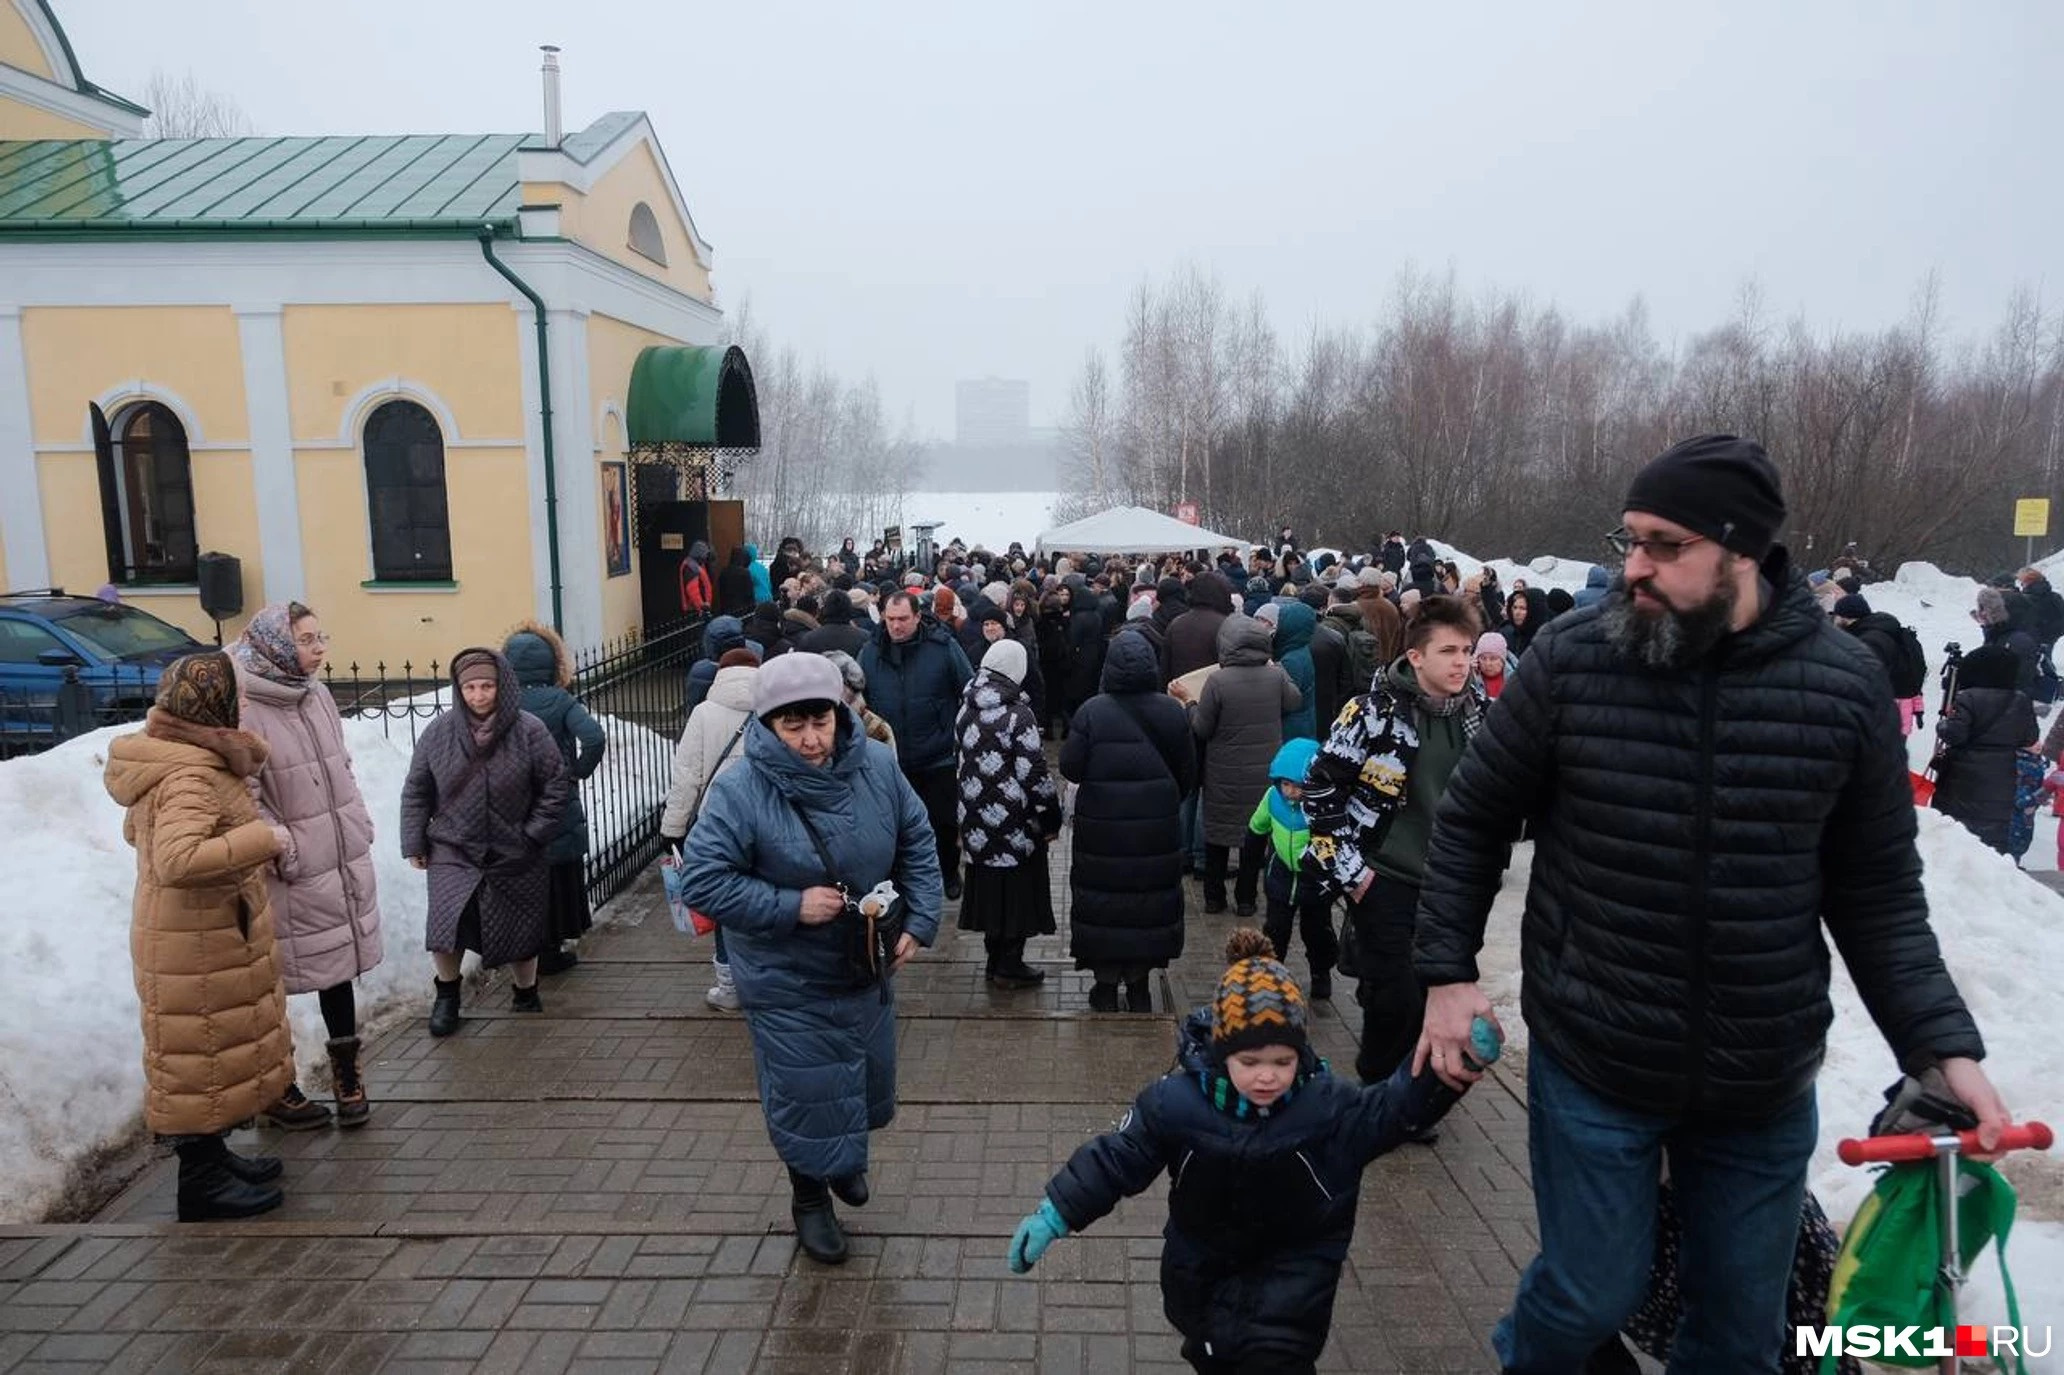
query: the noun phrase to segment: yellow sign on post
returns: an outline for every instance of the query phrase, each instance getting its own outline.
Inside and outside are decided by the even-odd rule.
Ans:
[[[2050,500],[2045,498],[2026,498],[2015,501],[2014,535],[2018,537],[2031,537],[2046,536],[2048,532],[2050,507]]]

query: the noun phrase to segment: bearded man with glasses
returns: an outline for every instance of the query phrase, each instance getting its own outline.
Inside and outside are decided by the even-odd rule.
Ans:
[[[1666,1158],[1681,1220],[1683,1311],[1671,1371],[1776,1372],[1809,1158],[1819,1135],[1814,1087],[1830,1022],[1829,936],[1903,1071],[1970,1108],[1989,1149],[2010,1116],[1978,1063],[1985,1049],[1930,930],[1903,743],[1884,670],[1869,651],[1829,622],[1775,537],[1786,518],[1778,471],[1758,444],[1714,434],[1675,445],[1635,475],[1610,545],[1625,561],[1602,604],[1557,617],[1522,658],[1452,777],[1429,843],[1413,958],[1428,1000],[1415,1060],[1460,1087],[1480,1076],[1463,1060],[1473,1015],[1490,1015],[1475,963],[1511,836],[1526,820],[1536,841],[1521,937],[1531,1162],[1541,1246],[1493,1340],[1508,1372],[1578,1372],[1641,1303],[1653,1255],[1659,1182]]]

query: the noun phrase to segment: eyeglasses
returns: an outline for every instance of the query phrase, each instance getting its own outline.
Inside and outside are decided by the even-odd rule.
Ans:
[[[297,647],[301,648],[328,647],[331,642],[331,635],[326,631],[317,633],[300,635],[295,637],[294,642]]]
[[[1686,547],[1704,541],[1708,537],[1695,535],[1679,540],[1651,537],[1637,537],[1625,527],[1619,527],[1605,536],[1606,543],[1613,552],[1623,559],[1637,548],[1654,563],[1667,564],[1675,561]]]

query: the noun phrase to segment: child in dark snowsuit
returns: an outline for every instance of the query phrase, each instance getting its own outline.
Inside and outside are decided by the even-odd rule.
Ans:
[[[1143,1091],[1117,1128],[1083,1145],[1048,1184],[1044,1201],[1019,1227],[1008,1253],[1012,1271],[1026,1274],[1051,1242],[1087,1227],[1167,1172],[1172,1176],[1161,1266],[1165,1315],[1183,1338],[1183,1355],[1198,1372],[1311,1372],[1327,1340],[1341,1267],[1354,1231],[1361,1172],[1370,1161],[1433,1126],[1458,1096],[1429,1072],[1415,1079],[1405,1064],[1385,1083],[1359,1088],[1333,1076],[1307,1043],[1304,996],[1261,932],[1239,927],[1227,942],[1229,962],[1211,1007],[1194,1010],[1179,1032],[1178,1067]]]
[[[1271,787],[1258,804],[1248,826],[1253,834],[1270,838],[1271,844],[1263,880],[1267,903],[1264,931],[1277,953],[1287,958],[1294,917],[1306,944],[1310,970],[1307,992],[1310,1000],[1331,999],[1331,974],[1340,951],[1332,922],[1332,894],[1322,883],[1299,874],[1300,859],[1311,838],[1302,807],[1302,782],[1319,745],[1315,739],[1299,738],[1286,741],[1270,764]]]

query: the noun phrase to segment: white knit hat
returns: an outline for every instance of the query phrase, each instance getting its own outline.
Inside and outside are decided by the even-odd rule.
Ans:
[[[1018,684],[1022,684],[1027,673],[1028,659],[1024,645],[1016,639],[1007,638],[993,642],[982,657],[981,667],[1001,675]]]

